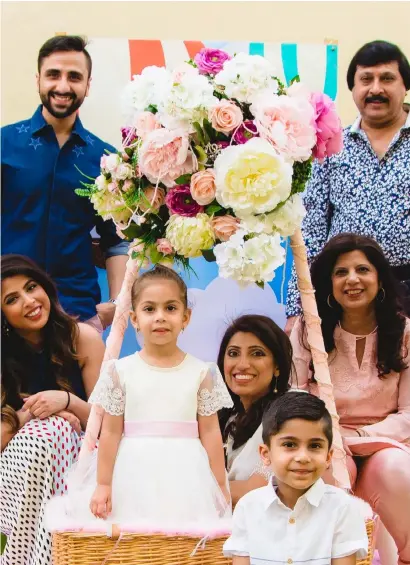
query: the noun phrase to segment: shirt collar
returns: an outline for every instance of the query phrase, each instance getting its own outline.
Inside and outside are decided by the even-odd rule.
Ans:
[[[351,134],[356,134],[360,132],[361,130],[361,116],[359,115],[351,126],[349,132]],[[401,129],[406,129],[410,128],[410,112],[409,112],[405,123],[402,127]]]
[[[43,106],[39,105],[37,109],[33,115],[31,119],[31,130],[33,134],[38,132],[47,127],[52,127],[47,122],[42,114],[42,110]],[[87,139],[88,133],[83,126],[81,121],[78,115],[77,115],[72,132],[74,134],[81,138],[85,145],[87,143]]]
[[[309,504],[313,506],[318,507],[325,492],[326,487],[324,482],[320,477],[310,488],[299,500],[306,499]],[[265,487],[267,491],[265,499],[265,510],[274,503],[283,504],[280,500],[276,492],[276,489],[273,483],[274,476],[270,478],[269,484]]]

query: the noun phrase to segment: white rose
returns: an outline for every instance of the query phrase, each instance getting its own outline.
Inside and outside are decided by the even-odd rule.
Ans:
[[[115,176],[116,180],[124,180],[132,178],[134,175],[133,169],[132,169],[131,165],[130,165],[126,163],[120,163],[113,173],[113,176]]]

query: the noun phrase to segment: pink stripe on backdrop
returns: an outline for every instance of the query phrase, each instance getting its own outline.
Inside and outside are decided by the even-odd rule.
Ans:
[[[137,422],[129,421],[124,423],[124,435],[127,437],[158,437],[191,438],[199,438],[197,421],[175,422]]]

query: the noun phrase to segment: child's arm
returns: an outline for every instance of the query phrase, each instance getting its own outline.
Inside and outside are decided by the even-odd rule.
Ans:
[[[232,565],[250,565],[250,558],[248,557],[237,556],[233,556],[232,559]]]
[[[331,559],[331,565],[355,565],[357,561],[356,554],[357,553],[352,554],[352,555],[340,558],[337,558]]]
[[[199,437],[203,446],[207,452],[211,469],[218,483],[228,502],[230,502],[230,496],[227,487],[227,483],[225,467],[223,443],[219,425],[218,417],[216,413],[208,416],[198,415],[198,419]]]
[[[105,413],[104,415],[98,450],[97,477],[97,486],[92,497],[90,504],[91,512],[97,517],[106,519],[112,509],[111,491],[114,466],[120,441],[123,433],[124,423],[124,415],[119,416],[115,416]]]

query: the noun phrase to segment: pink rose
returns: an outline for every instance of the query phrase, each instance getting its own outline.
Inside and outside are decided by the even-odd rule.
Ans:
[[[330,97],[322,93],[318,92],[311,95],[311,103],[315,111],[315,125],[317,138],[313,153],[314,157],[321,161],[327,156],[330,156],[341,151],[343,146],[342,126],[334,103]]]
[[[157,121],[154,114],[148,111],[144,111],[139,114],[136,119],[135,123],[135,127],[138,138],[144,139],[148,134],[156,129],[160,129],[161,125]]]
[[[243,115],[241,109],[233,103],[227,100],[223,99],[209,110],[209,118],[212,124],[213,128],[217,131],[227,134],[234,130],[242,124],[243,120]]]
[[[165,238],[161,238],[156,241],[156,243],[157,251],[163,254],[164,255],[170,255],[174,253],[174,250],[169,240]]]
[[[174,187],[174,181],[182,175],[191,173],[197,171],[197,162],[192,153],[190,148],[188,134],[181,130],[169,130],[165,128],[161,128],[153,131],[146,136],[141,147],[139,155],[139,166],[141,173],[147,177],[149,181],[156,184],[159,180],[168,188]]]
[[[165,204],[165,191],[160,187],[156,188],[150,186],[143,190],[144,194],[140,201],[139,205],[139,209],[144,212],[151,211],[158,211],[161,206]]]
[[[132,180],[128,179],[126,180],[125,180],[122,186],[122,191],[124,192],[128,192],[128,191],[133,189],[134,188],[134,184]]]
[[[119,192],[119,188],[117,183],[114,181],[115,182],[110,182],[107,187],[109,192],[113,194],[115,194]]]
[[[216,216],[211,220],[211,224],[215,234],[215,237],[221,241],[228,241],[231,236],[236,232],[238,228],[240,223],[238,219],[230,215],[223,216]]]
[[[231,59],[230,55],[222,50],[203,47],[200,52],[195,55],[194,60],[201,74],[211,74],[215,75],[222,70],[225,62]]]
[[[210,204],[215,198],[216,189],[215,182],[215,173],[213,169],[207,169],[198,172],[194,174],[191,178],[190,189],[192,196],[197,203],[203,206]]]
[[[316,134],[314,124],[314,114],[312,105],[308,100],[302,97],[278,96],[269,93],[256,97],[250,109],[255,117],[255,124],[261,138],[265,139],[271,143],[279,152],[296,161],[304,161],[310,158],[314,146],[316,142]]]

